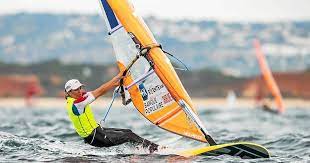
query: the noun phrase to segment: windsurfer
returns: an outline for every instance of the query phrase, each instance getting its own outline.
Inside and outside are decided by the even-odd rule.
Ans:
[[[270,106],[267,102],[263,102],[262,105],[262,109],[271,113],[276,113],[274,114],[280,113],[275,109],[274,109],[271,107]]]
[[[108,147],[122,144],[128,142],[139,145],[142,145],[143,148],[148,148],[151,154],[158,149],[158,145],[148,140],[142,138],[134,133],[129,129],[106,128],[97,123],[95,119],[92,111],[90,105],[94,100],[103,95],[110,90],[114,88],[119,85],[119,82],[122,77],[123,72],[121,72],[111,80],[92,91],[86,92],[83,85],[76,79],[72,79],[68,81],[65,85],[65,92],[67,104],[66,108],[71,121],[78,135],[84,139],[84,142],[97,147]]]

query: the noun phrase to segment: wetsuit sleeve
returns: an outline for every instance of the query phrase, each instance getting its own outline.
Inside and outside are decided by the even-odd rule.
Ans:
[[[95,99],[94,95],[90,92],[88,92],[81,97],[75,100],[73,105],[72,108],[73,113],[78,116],[84,113],[85,111],[85,109],[86,105],[87,105],[93,102]]]

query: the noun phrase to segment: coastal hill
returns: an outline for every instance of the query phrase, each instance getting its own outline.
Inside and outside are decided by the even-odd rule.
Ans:
[[[252,45],[254,39],[259,39],[262,44],[262,48],[271,69],[275,74],[276,79],[284,96],[309,98],[309,78],[310,58],[310,21],[270,22],[225,22],[210,20],[172,20],[146,16],[145,20],[158,42],[162,44],[163,48],[185,63],[191,71],[177,71],[189,94],[193,97],[225,97],[229,91],[234,91],[238,96],[255,97],[258,91],[263,92],[264,96],[268,96],[268,92],[259,76],[259,68]],[[112,78],[118,71],[115,65],[115,58],[113,54],[113,48],[107,35],[107,31],[103,18],[98,15],[76,15],[19,13],[10,15],[0,15],[0,97],[11,97],[35,94],[47,97],[63,96],[63,86],[65,81],[72,78],[77,78],[86,83],[88,89],[94,89],[102,83]],[[175,59],[171,58],[172,62],[177,65],[179,64]]]
[[[154,17],[145,17],[146,23],[150,28],[158,42],[163,45],[163,49],[169,52],[186,63],[191,70],[208,69],[224,72],[226,74],[236,76],[252,76],[258,74],[258,67],[252,43],[254,39],[259,39],[268,62],[272,70],[277,72],[298,71],[305,70],[310,67],[310,21],[272,22],[257,22],[253,23],[239,22],[225,22],[210,20],[176,20],[162,19]],[[58,60],[66,64],[95,64],[102,65],[113,64],[115,61],[112,46],[108,37],[106,26],[102,17],[98,15],[76,15],[38,14],[20,13],[22,14],[4,15],[0,15],[0,61],[7,63],[31,64],[51,60]]]
[[[280,89],[283,96],[286,97],[300,97],[310,99],[310,85],[308,84],[310,81],[310,71],[306,71],[304,72],[277,73],[273,73],[273,75]],[[252,97],[257,95],[258,92],[260,92],[262,97],[263,96],[271,96],[269,91],[261,75],[251,79],[249,79],[243,84],[242,93],[243,96],[248,96]]]
[[[0,97],[9,97],[24,96],[27,92],[27,88],[32,85],[39,96],[50,97],[56,97],[63,96],[64,84],[68,79],[75,78],[86,84],[88,89],[94,89],[102,83],[112,78],[118,71],[114,65],[106,65],[108,66],[82,64],[66,65],[54,60],[38,64],[31,65],[3,64],[5,63],[0,64]],[[234,91],[239,97],[255,97],[256,95],[258,86],[260,86],[264,96],[268,96],[270,95],[260,76],[255,76],[247,78],[239,78],[225,75],[220,72],[206,69],[190,71],[177,71],[184,86],[192,97],[225,97],[229,91]],[[310,83],[310,71],[306,71],[304,72],[276,73],[275,72],[274,77],[285,97],[310,98],[310,86],[306,83]]]

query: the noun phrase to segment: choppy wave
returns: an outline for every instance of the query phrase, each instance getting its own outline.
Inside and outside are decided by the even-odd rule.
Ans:
[[[0,162],[17,162],[21,161],[38,162],[44,161],[53,162],[57,161],[74,162],[109,162],[113,161],[122,162],[185,162],[189,161],[198,162],[246,162],[248,161],[228,156],[214,157],[200,156],[192,158],[184,158],[174,155],[173,149],[179,150],[203,145],[204,144],[168,133],[152,125],[141,117],[137,111],[130,109],[114,108],[109,116],[105,126],[124,128],[129,128],[143,137],[170,148],[154,154],[150,154],[142,148],[127,144],[109,148],[98,148],[87,145],[77,136],[70,123],[65,109],[61,108],[39,109],[41,108],[2,108],[0,111]],[[275,115],[258,110],[244,108],[232,109],[216,107],[199,108],[200,117],[204,122],[210,133],[220,143],[243,141],[248,141],[264,145],[272,153],[272,158],[268,159],[259,159],[252,162],[305,162],[310,160],[310,127],[309,123],[310,115],[310,111],[306,109],[294,108],[289,108],[284,115]],[[99,109],[95,109],[95,113],[99,121],[100,115],[104,115],[104,110]]]

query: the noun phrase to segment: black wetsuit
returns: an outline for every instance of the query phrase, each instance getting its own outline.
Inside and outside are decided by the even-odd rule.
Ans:
[[[84,138],[84,142],[97,147],[108,147],[122,144],[128,142],[139,145],[143,145],[143,148],[148,148],[150,152],[151,153],[152,153],[157,150],[158,150],[158,145],[154,143],[142,138],[134,133],[129,129],[106,128],[101,128],[103,127],[98,126],[88,137]]]

